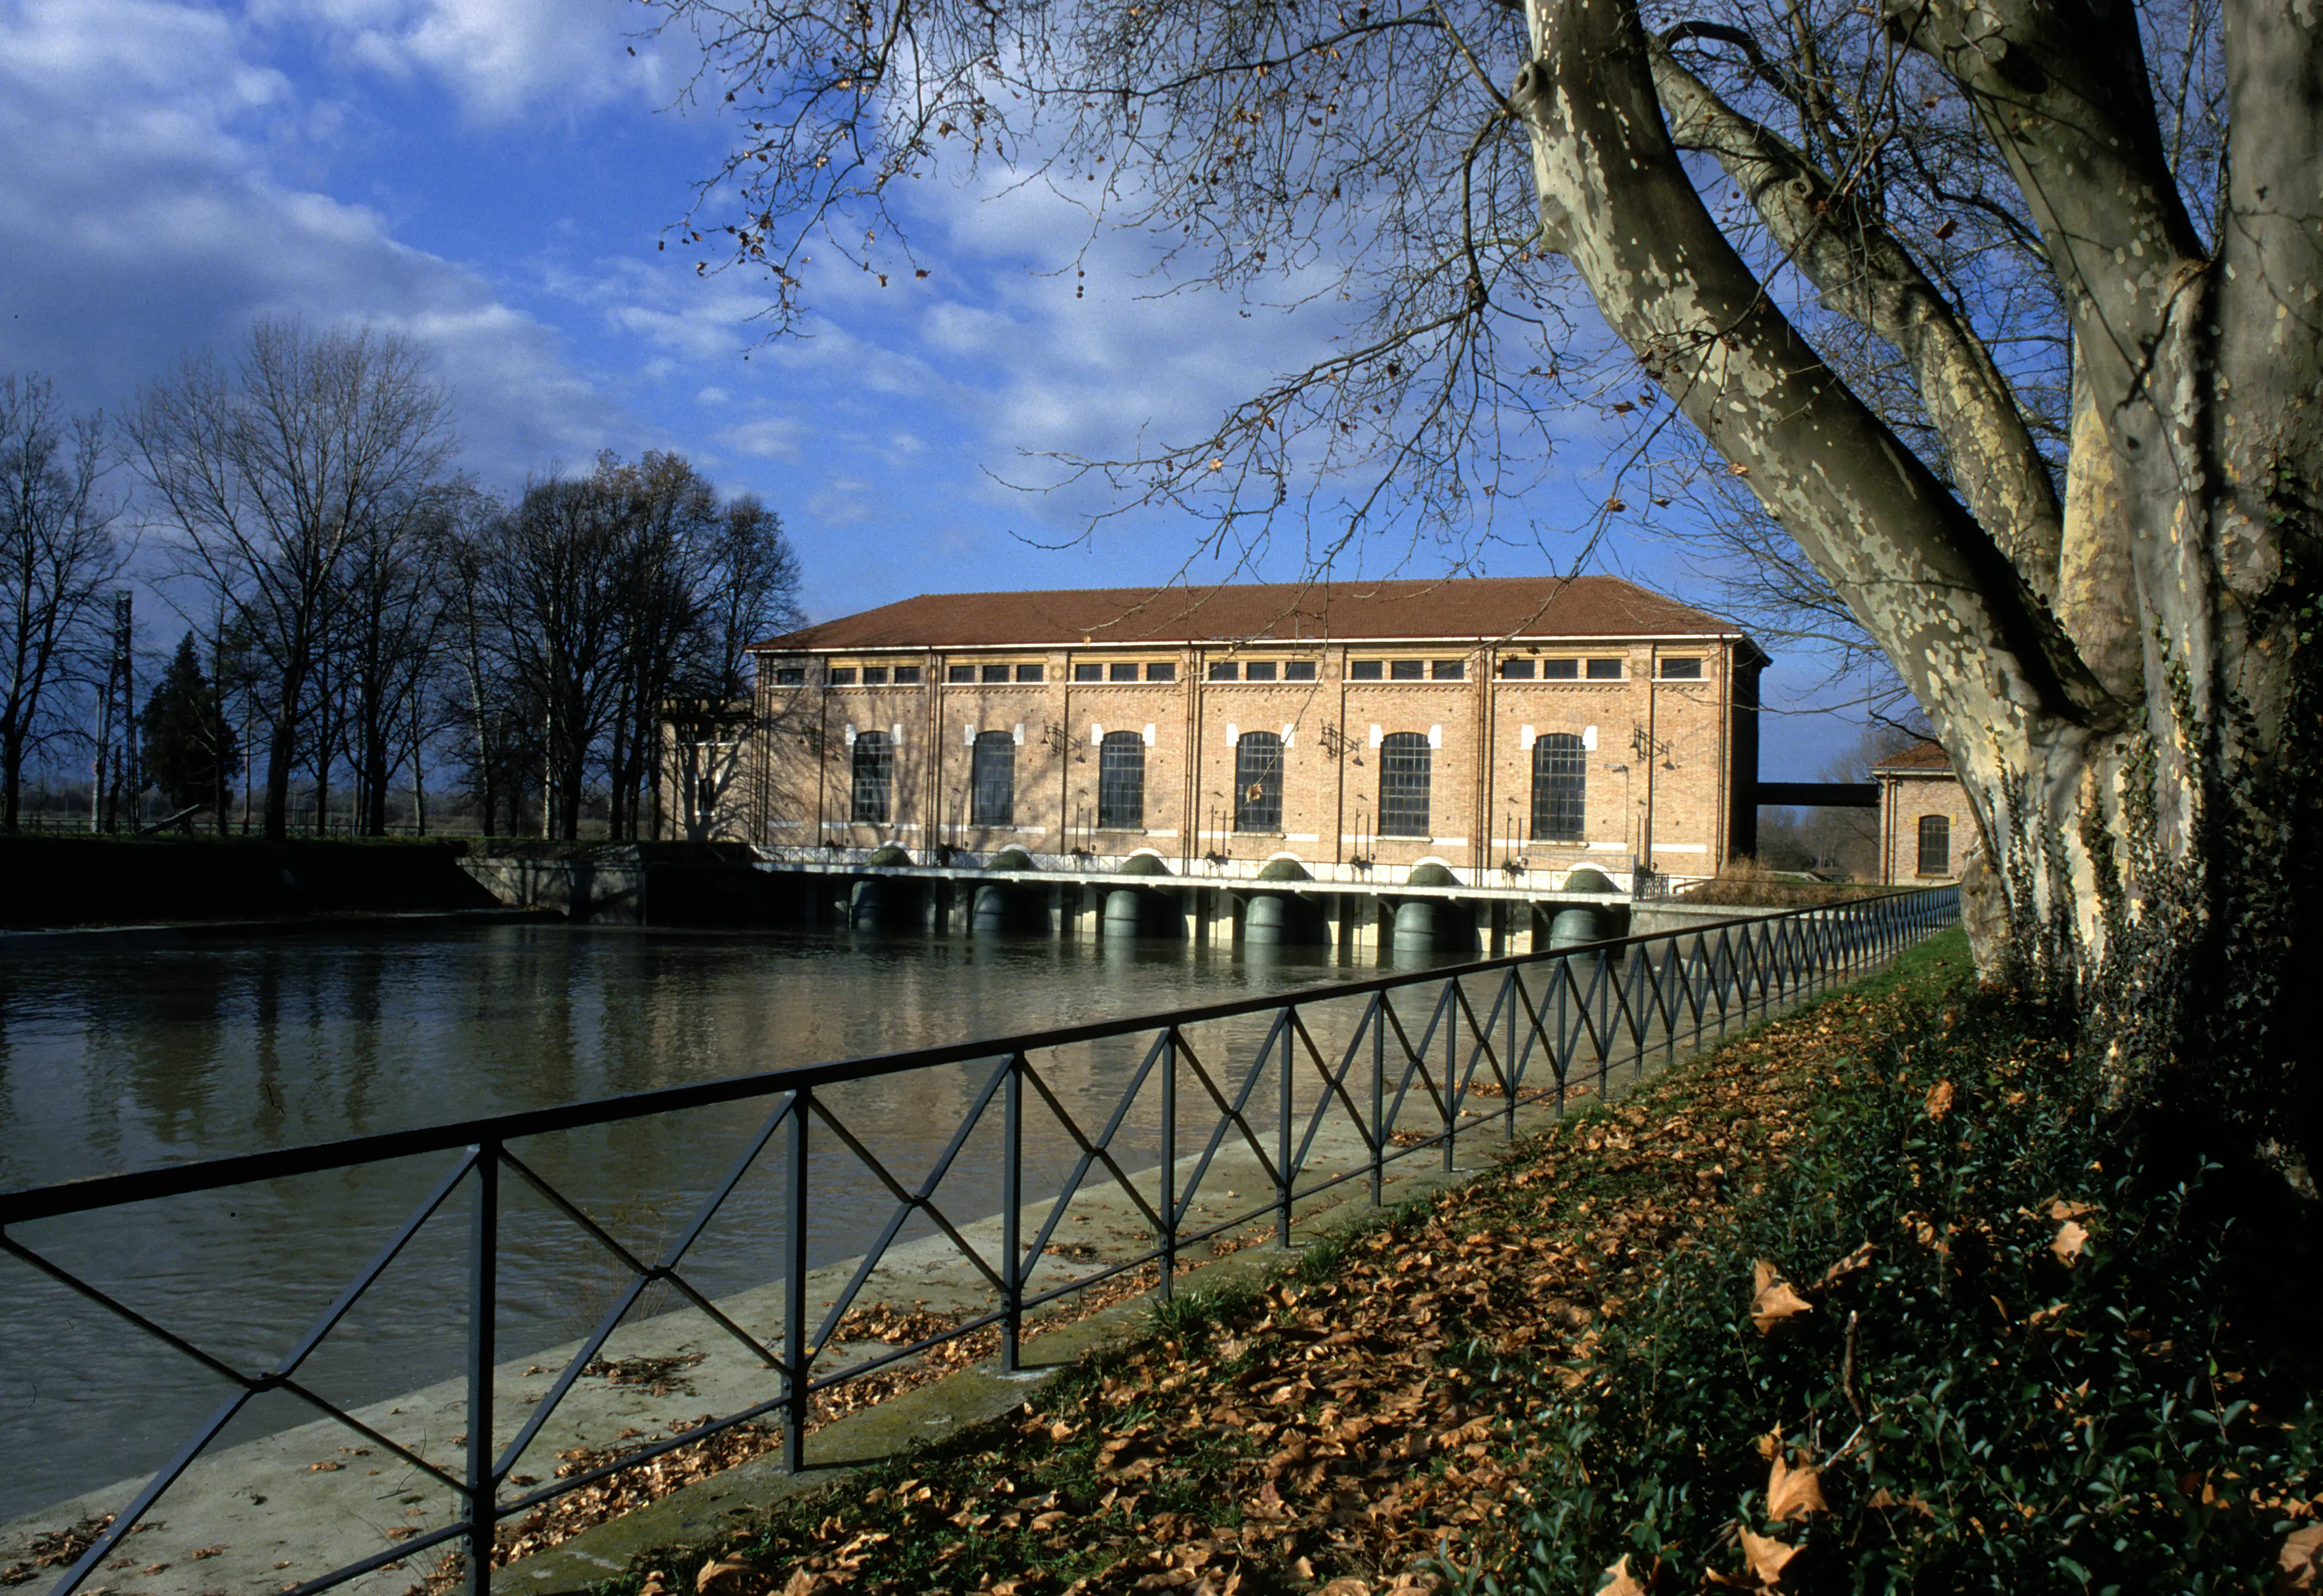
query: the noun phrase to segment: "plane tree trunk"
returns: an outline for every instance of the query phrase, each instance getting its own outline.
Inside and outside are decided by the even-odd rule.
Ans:
[[[1530,56],[1509,97],[1530,136],[1544,246],[1575,264],[1609,324],[1838,591],[1903,675],[1952,757],[1980,818],[1995,906],[1978,951],[1988,972],[2070,991],[2085,1006],[2118,1088],[2208,1121],[2309,1189],[2323,1160],[2323,1072],[2302,1059],[2313,1032],[2320,891],[2317,563],[2323,414],[2323,13],[2276,0],[2233,8],[2225,38],[2234,159],[2215,245],[2205,245],[2168,168],[2131,6],[2029,0],[1887,6],[1890,36],[1940,68],[1969,99],[2021,191],[2071,317],[2075,377],[2070,463],[2059,494],[1993,362],[1898,243],[1801,151],[1725,104],[1643,26],[1633,0],[1529,0]],[[1893,344],[1911,369],[1951,468],[1941,479],[1822,359],[1729,240],[1681,159],[1680,147],[1715,158],[1826,306]]]

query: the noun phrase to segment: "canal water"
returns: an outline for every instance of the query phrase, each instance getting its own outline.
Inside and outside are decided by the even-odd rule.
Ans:
[[[864,939],[500,925],[424,935],[352,931],[147,948],[23,951],[0,963],[0,1188],[15,1189],[109,1172],[461,1119],[765,1069],[1198,1004],[1359,975],[1314,953],[1249,961],[1184,944]],[[438,1155],[31,1225],[11,1234],[176,1334],[247,1370],[271,1365],[454,1162]],[[229,1389],[224,1381],[12,1258],[0,1255],[0,1522],[160,1465]],[[738,1104],[521,1143],[518,1153],[630,1247],[650,1254],[675,1234],[766,1114],[767,1104]],[[468,1228],[457,1197],[300,1371],[320,1393],[351,1406],[455,1374],[466,1339],[458,1287]],[[504,1244],[502,1350],[512,1356],[580,1336],[629,1279],[623,1268],[512,1179]],[[925,1174],[987,1071],[971,1066],[887,1078],[836,1091],[832,1108],[910,1188]],[[688,1276],[713,1296],[776,1278],[781,1255],[782,1160],[767,1157],[688,1257]],[[874,1175],[819,1126],[810,1253],[817,1264],[858,1252],[894,1206]],[[1042,1064],[1060,1100],[1093,1135],[1144,1050],[1126,1041]],[[937,1199],[964,1222],[998,1207],[998,1105],[993,1106]],[[1028,1186],[1070,1162],[1068,1137],[1037,1104],[1028,1106]],[[313,1411],[282,1394],[263,1398],[227,1440],[313,1417]],[[1255,1047],[1264,1019],[1214,1028],[1201,1041],[1221,1064]]]

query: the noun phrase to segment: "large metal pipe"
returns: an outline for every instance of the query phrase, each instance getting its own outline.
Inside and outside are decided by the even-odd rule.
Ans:
[[[1015,930],[1015,914],[1009,889],[995,883],[977,885],[972,902],[969,930],[973,935],[1004,935]]]
[[[1398,952],[1436,952],[1438,949],[1437,904],[1430,899],[1410,899],[1396,904],[1392,934],[1392,949]]]
[[[1149,913],[1144,896],[1135,889],[1123,888],[1110,891],[1106,895],[1102,916],[1101,934],[1106,940],[1136,938],[1144,934]]]
[[[1328,936],[1319,907],[1288,893],[1254,893],[1247,900],[1244,907],[1243,940],[1245,947],[1302,947],[1328,945]]]
[[[1573,906],[1558,910],[1551,920],[1549,943],[1550,951],[1560,950],[1605,940],[1607,933],[1601,911],[1592,906]]]
[[[1289,917],[1287,901],[1281,894],[1259,894],[1251,897],[1245,904],[1243,932],[1244,946],[1282,946],[1289,939]]]

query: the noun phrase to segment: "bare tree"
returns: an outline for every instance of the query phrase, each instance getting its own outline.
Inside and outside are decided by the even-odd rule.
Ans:
[[[680,457],[649,452],[637,468],[619,467],[610,478],[624,494],[630,544],[624,585],[621,707],[612,732],[607,775],[614,800],[613,835],[642,836],[650,829],[642,806],[661,791],[663,727],[679,703],[692,724],[728,730],[749,713],[748,647],[796,624],[799,566],[779,518],[752,496],[721,503],[713,487]]]
[[[539,765],[542,706],[530,699],[512,661],[498,582],[506,509],[481,493],[467,492],[449,501],[438,562],[439,603],[453,658],[447,670],[454,683],[445,695],[460,729],[459,742],[482,833],[514,836],[522,833],[526,775]],[[506,830],[496,830],[505,812]]]
[[[606,454],[586,477],[554,477],[531,484],[513,509],[469,527],[446,559],[454,576],[453,627],[466,662],[473,764],[483,775],[485,809],[519,783],[509,765],[522,740],[496,706],[533,706],[549,832],[576,837],[592,775],[601,775],[611,838],[646,835],[645,804],[661,773],[662,726],[678,702],[693,720],[709,702],[719,715],[748,695],[747,647],[795,620],[798,565],[777,518],[752,498],[726,501],[683,457],[651,452],[634,463]]]
[[[105,466],[105,424],[99,416],[61,417],[46,377],[0,375],[0,830],[17,831],[24,764],[60,726],[57,700],[98,621],[99,590],[119,574],[123,555],[111,529],[115,512],[96,492]]]
[[[616,839],[638,835],[641,805],[655,763],[664,704],[685,671],[695,647],[708,595],[704,555],[721,513],[716,489],[679,455],[650,451],[634,465],[602,458],[592,482],[614,501],[621,530],[614,698],[604,758],[609,805],[609,835]]]
[[[730,702],[749,699],[754,684],[748,651],[751,647],[799,627],[806,619],[798,602],[802,567],[779,516],[752,494],[728,500],[716,524],[709,529],[703,555],[705,595],[700,642],[689,687],[699,693]]]
[[[386,835],[388,790],[395,771],[419,757],[418,700],[440,665],[437,647],[446,620],[438,569],[447,552],[446,527],[454,499],[464,491],[461,484],[429,484],[427,490],[384,506],[352,539],[335,623],[334,654],[341,662],[339,687],[345,702],[344,745],[355,787],[358,830],[372,836]]]
[[[1105,468],[1135,497],[1205,505],[1221,536],[1303,509],[1324,559],[1391,502],[1458,533],[1538,472],[1543,408],[1583,393],[1648,436],[1675,410],[1749,489],[1899,672],[1963,772],[1999,872],[1980,950],[2079,991],[2125,1083],[2175,1091],[2302,1184],[2323,1161],[2323,1068],[2305,1064],[2323,860],[2318,831],[2317,560],[2323,555],[2323,323],[2310,293],[2323,276],[2323,16],[2300,0],[2163,8],[2063,0],[1722,0],[1705,14],[1629,0],[1160,0],[1134,6],[986,5],[979,0],[665,0],[706,47],[705,87],[733,105],[742,133],[686,234],[772,275],[775,325],[794,318],[810,252],[893,275],[918,268],[889,199],[951,155],[1088,197],[1094,217],[1157,229],[1198,280],[1346,297],[1368,320],[1331,360],[1266,385],[1207,436]],[[1593,362],[1556,310],[1567,280],[1584,286],[1629,362]]]
[[[551,835],[577,838],[590,766],[614,717],[620,696],[620,582],[627,551],[619,499],[594,479],[552,478],[528,486],[515,507],[489,527],[481,571],[490,619],[485,635],[507,678],[540,713],[544,827]]]
[[[698,838],[707,827],[699,795],[711,764],[719,749],[737,747],[758,711],[748,649],[753,645],[797,628],[805,619],[797,601],[801,568],[777,515],[747,494],[729,502],[702,547],[703,596],[685,667],[666,695],[655,744],[670,754],[671,769],[651,771],[656,797],[666,790],[678,797],[677,813],[666,817],[677,834]]]
[[[291,780],[329,679],[331,626],[360,543],[436,479],[450,449],[448,404],[416,344],[368,328],[313,333],[296,321],[262,320],[254,325],[230,372],[207,353],[187,357],[170,378],[146,391],[127,426],[136,459],[178,534],[188,566],[239,622],[266,665],[266,834],[286,835]],[[329,739],[317,756],[318,785],[328,777]]]

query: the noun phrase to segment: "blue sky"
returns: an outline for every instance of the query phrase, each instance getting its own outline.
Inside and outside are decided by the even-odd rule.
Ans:
[[[1165,581],[1188,559],[1197,529],[1157,514],[1126,518],[1080,539],[1095,495],[1025,492],[1045,451],[1119,454],[1137,436],[1199,436],[1218,408],[1323,348],[1332,330],[1320,313],[1254,312],[1215,293],[1152,297],[1138,239],[1100,238],[1076,298],[1077,213],[1049,194],[933,181],[914,189],[924,280],[827,271],[811,282],[812,337],[767,346],[751,318],[766,296],[741,275],[701,279],[670,231],[727,137],[715,118],[675,105],[691,63],[634,0],[0,0],[0,369],[47,372],[75,408],[120,410],[188,349],[227,346],[262,313],[378,324],[421,342],[455,399],[470,471],[503,491],[537,472],[585,464],[597,450],[677,449],[730,491],[754,491],[782,513],[802,553],[810,611],[826,617],[925,591]],[[1605,444],[1585,427],[1523,515],[1551,531],[1494,548],[1488,573],[1520,575],[1572,558],[1557,532],[1601,497]],[[1807,778],[1854,733],[1826,716],[1770,717],[1764,775]],[[1612,560],[1685,597],[1686,573],[1660,549],[1615,546]],[[1390,537],[1364,555],[1368,573],[1440,571]],[[1768,682],[1778,707],[1813,683],[1813,668],[1784,661]],[[1295,547],[1261,560],[1262,575],[1299,575]]]

